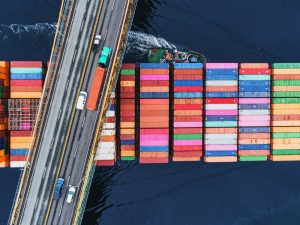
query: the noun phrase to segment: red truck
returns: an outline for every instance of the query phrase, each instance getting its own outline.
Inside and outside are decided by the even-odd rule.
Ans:
[[[94,111],[97,107],[98,102],[100,93],[101,93],[104,80],[105,76],[106,70],[105,68],[97,67],[95,72],[91,88],[89,93],[88,98],[86,105],[86,109]]]

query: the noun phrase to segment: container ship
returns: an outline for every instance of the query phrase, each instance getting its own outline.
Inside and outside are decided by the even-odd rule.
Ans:
[[[110,103],[98,142],[95,162],[96,166],[112,166],[118,161],[138,161],[142,164],[178,162],[189,161],[210,163],[214,162],[273,161],[300,161],[300,63],[198,63],[172,62],[165,63],[123,64],[116,89],[111,96]],[[0,104],[1,112],[0,167],[24,167],[31,140],[31,131],[34,125],[47,68],[47,64],[42,62],[27,62],[14,61],[10,62],[0,62]]]

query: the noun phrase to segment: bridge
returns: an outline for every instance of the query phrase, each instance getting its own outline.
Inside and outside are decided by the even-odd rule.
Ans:
[[[95,166],[93,161],[96,149],[96,145],[107,107],[110,93],[114,87],[123,57],[128,31],[131,25],[136,6],[137,0],[62,0],[57,27],[50,59],[48,71],[44,86],[43,93],[35,127],[33,133],[32,145],[27,159],[27,163],[20,177],[18,188],[9,220],[9,224],[39,225],[44,224],[80,224],[81,222]],[[110,47],[112,51],[97,111],[83,111],[75,110],[75,103],[80,91],[90,89],[94,72],[97,66],[97,60],[100,53],[92,50],[93,41],[96,34],[101,34],[102,38],[100,49],[104,46]],[[65,187],[59,200],[53,200],[53,191],[58,177],[65,177],[65,186],[71,185],[77,188],[76,196],[72,204],[66,204],[66,189]]]

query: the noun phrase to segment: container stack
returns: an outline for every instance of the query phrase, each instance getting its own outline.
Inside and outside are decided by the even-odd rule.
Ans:
[[[206,94],[205,117],[205,162],[237,162],[237,144],[238,98],[238,63],[206,63],[206,86],[205,90]]]
[[[300,89],[300,63],[274,63],[272,73],[273,78],[272,95],[272,144],[272,154],[270,159],[274,161],[289,161],[300,160]]]
[[[9,98],[10,93],[9,90],[9,84],[10,86],[9,77],[10,66],[9,62],[5,61],[0,61],[0,98]]]
[[[200,161],[202,154],[202,140],[203,126],[202,122],[203,98],[203,64],[199,63],[176,63],[174,66],[174,99],[173,110],[174,114],[173,121],[173,161]]]
[[[32,139],[32,134],[31,136],[32,131],[28,130],[24,131],[25,130],[17,130],[15,131],[10,131],[10,167],[13,168],[19,168],[24,167]]]
[[[39,61],[11,61],[10,74],[10,98],[41,98],[43,86],[43,82],[45,77],[46,71],[46,66],[43,62]]]
[[[120,136],[120,148],[121,160],[135,160],[135,127],[136,129],[135,122],[135,96],[136,98],[135,91],[135,64],[123,64],[122,67],[120,77]]]
[[[239,78],[239,124],[238,149],[239,161],[267,161],[270,154],[270,89],[270,77],[271,71],[268,63],[240,63]]]
[[[97,149],[95,159],[96,166],[112,166],[115,164],[116,158],[116,124],[115,119],[116,121],[115,112],[115,94],[116,93],[112,92],[110,98],[110,100],[108,108],[106,112],[105,119],[102,128],[100,138],[100,140],[97,145]]]
[[[8,128],[10,130],[32,130],[34,127],[35,122],[37,113],[39,108],[39,99],[9,99],[8,102],[8,115],[9,113]]]
[[[140,163],[168,163],[169,155],[169,64],[159,63],[149,63],[145,64],[140,64],[140,136]]]

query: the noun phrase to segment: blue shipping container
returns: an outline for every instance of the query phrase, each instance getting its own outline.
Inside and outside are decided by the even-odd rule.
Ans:
[[[167,69],[169,68],[169,64],[167,63],[141,63],[140,65],[140,69]]]
[[[201,63],[175,63],[174,66],[175,69],[201,69],[203,68],[203,64]]]
[[[140,146],[140,152],[168,152],[169,150],[169,146]]]

